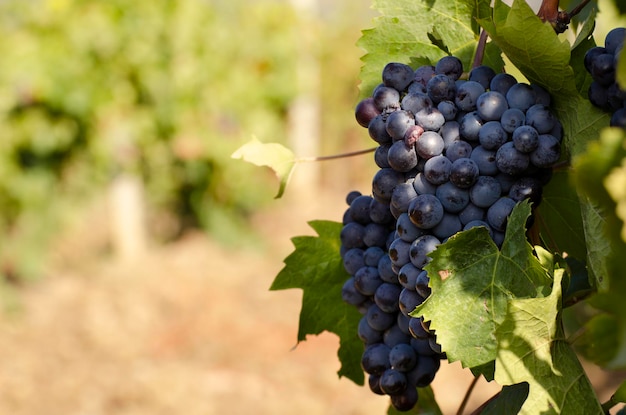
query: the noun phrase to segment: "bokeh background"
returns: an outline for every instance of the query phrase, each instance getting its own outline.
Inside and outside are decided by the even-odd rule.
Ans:
[[[342,220],[345,194],[354,189],[367,193],[376,167],[369,156],[298,165],[283,199],[274,199],[279,184],[271,171],[230,158],[233,151],[252,138],[287,145],[299,156],[329,155],[372,147],[372,142],[354,120],[361,51],[355,44],[362,30],[371,27],[375,14],[367,0],[135,0],[5,0],[0,2],[0,307],[0,414],[22,415],[179,414],[382,414],[388,401],[336,376],[338,339],[329,333],[315,336],[295,347],[301,291],[268,292],[269,286],[292,248],[289,237],[312,233],[306,222],[315,219]],[[433,387],[445,413],[454,413],[472,376],[456,365],[444,365]],[[495,385],[480,384],[468,408],[475,407],[498,390]],[[588,367],[604,398],[616,380]],[[601,3],[605,15],[615,19],[609,2]],[[599,25],[599,36],[620,22]]]

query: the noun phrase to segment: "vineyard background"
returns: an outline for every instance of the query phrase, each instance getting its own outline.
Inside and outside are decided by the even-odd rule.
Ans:
[[[270,172],[230,159],[231,152],[255,134],[260,140],[284,142],[304,155],[338,153],[372,146],[353,119],[361,51],[354,45],[374,14],[366,0],[340,2],[218,1],[100,2],[85,0],[7,1],[0,3],[0,177],[0,264],[3,313],[0,317],[0,352],[7,358],[0,368],[0,414],[210,414],[233,413],[285,414],[383,414],[389,402],[337,376],[337,338],[326,333],[295,346],[301,292],[268,292],[269,286],[292,247],[289,237],[312,233],[306,222],[313,219],[340,220],[346,191],[356,188],[367,192],[375,167],[368,157],[298,166],[284,199],[272,200],[278,184]],[[433,386],[445,414],[457,408],[472,375],[455,365],[444,365]],[[602,401],[614,390],[618,380],[588,366]],[[497,388],[481,384],[468,408],[474,407],[495,393]],[[596,36],[621,23],[609,9]],[[302,143],[303,133],[315,141]],[[319,120],[312,128],[307,117]]]

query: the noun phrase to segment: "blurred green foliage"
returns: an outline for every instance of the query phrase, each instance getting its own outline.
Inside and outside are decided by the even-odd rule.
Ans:
[[[151,218],[174,218],[176,225],[154,236],[164,239],[173,238],[189,227],[199,227],[226,237],[241,238],[234,230],[246,215],[273,199],[274,178],[230,159],[230,154],[253,134],[265,141],[285,142],[287,116],[290,103],[299,93],[295,70],[303,23],[289,3],[277,1],[140,0],[136,1],[54,0],[7,0],[0,3],[0,241],[0,273],[27,273],[41,262],[39,257],[63,216],[71,216],[72,206],[104,191],[113,178],[124,171],[140,175],[144,180]],[[341,25],[332,13],[305,21],[316,38],[312,53],[323,62],[321,71],[332,74],[334,85],[321,85],[325,112],[332,115],[323,120],[322,132],[332,136],[332,151],[342,146],[342,137],[351,127],[353,119],[336,108],[352,109],[357,95],[358,51],[354,44],[365,21],[341,14]],[[321,20],[329,22],[326,31]]]

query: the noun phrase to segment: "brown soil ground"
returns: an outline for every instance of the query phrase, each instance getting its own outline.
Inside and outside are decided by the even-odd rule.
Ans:
[[[297,290],[271,292],[267,290],[282,265],[282,260],[292,249],[289,237],[312,233],[305,222],[312,219],[339,219],[344,207],[333,197],[315,204],[277,201],[276,207],[254,219],[254,227],[269,243],[264,249],[256,250],[222,246],[203,234],[191,234],[174,244],[150,249],[146,254],[131,261],[114,260],[90,255],[86,235],[93,239],[93,227],[59,243],[59,258],[42,281],[18,289],[18,310],[0,317],[0,353],[4,358],[0,368],[0,415],[106,415],[319,414],[329,415],[384,414],[388,400],[335,375],[340,366],[336,356],[339,341],[332,333],[313,336],[295,347],[301,292]],[[435,392],[445,414],[454,414],[472,377],[457,365],[444,364],[434,384]],[[497,390],[497,385],[479,384],[467,409],[474,408]],[[605,377],[593,372],[603,388]]]

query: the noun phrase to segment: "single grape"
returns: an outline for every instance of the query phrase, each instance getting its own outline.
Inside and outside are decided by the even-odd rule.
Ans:
[[[393,142],[389,149],[387,157],[389,165],[395,170],[401,172],[408,172],[417,166],[418,158],[413,146],[410,147],[405,144],[404,140]]]
[[[411,290],[415,290],[415,286],[418,276],[422,270],[411,263],[407,263],[401,268],[398,273],[398,281],[402,287]]]
[[[610,122],[610,126],[615,127],[626,128],[626,108],[622,108],[615,111],[615,112],[611,117]]]
[[[450,174],[452,164],[448,158],[443,155],[439,155],[431,158],[427,160],[425,164],[423,173],[426,179],[431,183],[435,185],[439,185],[444,183],[448,181]]]
[[[393,112],[388,115],[386,125],[386,130],[393,140],[403,140],[406,132],[410,126],[415,125],[415,119],[413,114],[411,111],[403,110],[399,110]]]
[[[553,115],[545,105],[539,104],[535,104],[528,109],[526,113],[526,124],[533,127],[537,130],[539,134],[545,134],[550,132],[554,126],[555,122],[555,119]]]
[[[387,224],[391,223],[394,219],[389,209],[389,205],[386,203],[382,203],[376,199],[372,199],[370,206],[370,218],[372,222],[382,224]]]
[[[407,316],[414,311],[416,307],[420,305],[425,300],[416,291],[403,288],[399,296],[399,308],[402,313]]]
[[[428,107],[420,110],[415,114],[415,123],[420,126],[427,131],[438,131],[442,127],[445,122],[445,118],[443,114],[436,108],[432,107]]]
[[[465,225],[470,222],[474,220],[483,220],[485,216],[485,209],[481,208],[470,202],[459,214],[459,218],[462,224]]]
[[[413,180],[412,184],[418,195],[425,194],[435,194],[437,186],[433,185],[432,183],[428,181],[423,173],[418,173]]]
[[[414,70],[409,66],[403,63],[391,62],[385,66],[382,72],[383,83],[384,85],[395,89],[399,91],[405,90],[414,78]]]
[[[389,313],[394,313],[398,311],[398,300],[402,287],[398,285],[384,282],[376,290],[374,296],[374,301],[377,306],[384,312]]]
[[[415,145],[415,149],[418,155],[423,158],[426,159],[442,154],[444,147],[444,143],[443,139],[437,132],[431,131],[425,131],[418,140]]]
[[[414,349],[407,343],[402,343],[404,344],[399,344],[391,348],[389,355],[389,360],[392,368],[401,372],[407,372],[413,369],[417,363],[418,357]]]
[[[375,223],[370,223],[365,226],[365,230],[363,236],[363,243],[368,247],[380,247],[385,245],[388,233],[388,227],[384,225]]]
[[[450,121],[455,120],[458,112],[458,109],[454,102],[446,100],[440,102],[437,106],[438,111],[443,115],[445,121]]]
[[[480,96],[477,101],[477,108],[476,110],[481,119],[485,121],[499,121],[502,115],[509,107],[506,97],[500,93],[495,91],[488,91]]]
[[[367,323],[374,329],[382,332],[390,327],[395,323],[396,317],[394,313],[388,313],[381,310],[375,303],[370,305],[367,311],[366,315]]]
[[[532,177],[523,177],[516,181],[512,186],[508,194],[510,198],[517,202],[519,202],[525,199],[529,199],[533,203],[533,207],[535,207],[540,203],[542,196],[542,191],[543,187],[541,182],[537,179]]]
[[[366,346],[377,343],[381,343],[383,340],[383,332],[372,328],[367,321],[367,317],[363,316],[360,320],[357,329],[357,335]]]
[[[420,236],[424,234],[424,231],[412,223],[407,213],[402,213],[398,218],[396,224],[396,233],[399,238],[410,243],[411,242]]]
[[[355,109],[355,116],[357,123],[363,127],[367,128],[372,119],[379,115],[381,111],[377,107],[375,104],[374,99],[370,97],[364,99],[358,103]]]
[[[459,123],[459,131],[462,138],[470,142],[478,141],[480,129],[481,129],[485,121],[479,116],[478,112],[472,111],[465,114]]]
[[[420,92],[412,92],[405,95],[401,102],[401,108],[404,110],[410,111],[414,114],[425,108],[431,107],[434,105],[430,97],[426,93]]]
[[[508,197],[504,196],[499,199],[491,205],[487,212],[487,221],[494,230],[504,232],[506,228],[508,217],[512,211],[516,203],[514,200]]]
[[[469,158],[471,152],[466,155],[466,157],[455,159],[450,168],[450,182],[459,188],[466,189],[472,186],[476,181],[479,175],[479,167],[473,160]]]
[[[440,136],[443,138],[444,144],[444,152],[453,144],[457,142],[462,141],[460,136],[459,127],[459,123],[456,121],[448,121],[443,125],[439,131]]]
[[[496,150],[508,140],[508,134],[504,129],[499,121],[487,121],[479,131],[479,139],[480,145],[484,148],[488,150]]]
[[[469,76],[469,81],[475,81],[481,84],[485,89],[489,88],[491,81],[495,76],[496,74],[494,70],[488,66],[482,65],[474,68],[470,71]]]
[[[538,138],[538,146],[530,155],[530,160],[532,164],[538,167],[551,167],[559,160],[561,148],[560,143],[554,136],[547,134],[541,134]]]
[[[463,72],[463,68],[462,63],[457,57],[451,56],[445,56],[438,61],[435,66],[435,74],[442,74],[447,76],[455,81],[460,78]]]
[[[483,147],[479,145],[473,149],[470,155],[470,159],[474,161],[478,167],[480,175],[496,175],[499,171],[496,162],[496,151],[488,150]]]
[[[355,197],[350,204],[350,213],[353,220],[361,224],[367,224],[371,222],[370,217],[370,206],[373,199],[371,196],[365,195],[360,195]]]
[[[606,54],[607,52],[606,48],[599,46],[598,46],[588,49],[584,57],[584,65],[587,72],[591,73],[592,64],[596,57],[602,54]]]
[[[386,143],[391,143],[392,137],[387,133],[386,128],[386,116],[380,114],[375,117],[371,121],[368,126],[368,132],[371,138],[375,141],[381,144]]]
[[[499,73],[494,76],[491,80],[489,89],[500,93],[503,95],[505,95],[511,87],[517,83],[517,80],[511,75],[507,73]]]
[[[445,100],[454,100],[456,92],[456,86],[454,80],[447,76],[442,74],[439,74],[434,76],[430,79],[426,85],[428,95],[435,104]]]
[[[496,153],[496,163],[499,170],[504,173],[512,175],[516,175],[525,172],[528,168],[530,161],[528,154],[520,152],[515,148],[514,143],[509,141],[501,146]]]
[[[502,115],[500,122],[504,130],[508,133],[512,133],[517,128],[525,124],[525,113],[519,109],[515,108],[508,108]]]
[[[410,258],[409,254],[411,243],[404,241],[400,238],[396,238],[390,245],[388,252],[393,266],[399,269],[404,265],[410,262]]]
[[[371,246],[364,250],[362,256],[364,264],[365,265],[373,267],[377,267],[380,260],[386,254],[384,250],[379,246]]]
[[[523,83],[517,83],[510,88],[506,94],[506,98],[509,108],[516,108],[521,110],[525,112],[530,107],[535,104],[536,98],[536,94],[533,88],[529,84]]]
[[[462,225],[458,216],[458,215],[450,213],[445,213],[442,219],[432,230],[433,235],[442,241],[451,236],[462,230]]]
[[[393,88],[381,85],[376,88],[373,92],[372,97],[377,110],[381,112],[389,112],[400,108],[400,95],[399,91]]]
[[[383,282],[378,273],[377,267],[364,266],[357,271],[354,276],[354,283],[355,287],[358,291],[364,295],[369,296],[373,296],[376,290]]]
[[[466,141],[459,140],[454,142],[450,144],[450,146],[446,149],[445,154],[448,159],[454,163],[457,160],[463,158],[469,158],[472,151],[472,146]]]
[[[474,81],[467,81],[460,85],[457,89],[454,101],[457,107],[462,111],[468,112],[475,111],[477,103],[478,98],[485,92],[485,88],[479,83]]]
[[[467,230],[477,227],[482,227],[486,228],[491,238],[492,236],[493,238],[493,231],[487,222],[482,220],[475,220],[468,222],[463,228],[464,231]]]
[[[403,332],[400,327],[396,323],[383,332],[383,343],[392,348],[399,344],[409,343],[412,336],[408,333]],[[395,313],[398,314],[403,314],[401,313]]]
[[[416,387],[407,387],[403,392],[396,394],[391,395],[390,398],[391,404],[397,411],[404,412],[411,410],[418,402],[418,393]]]
[[[452,182],[448,182],[441,185],[437,188],[436,195],[440,202],[446,212],[457,213],[464,209],[470,201],[469,192],[468,190],[457,186]]]
[[[435,75],[435,67],[430,65],[425,65],[417,68],[414,72],[414,82],[420,83],[425,87],[430,79]]]
[[[387,254],[380,259],[378,264],[377,269],[379,273],[379,277],[385,282],[393,283],[398,285],[397,273],[394,271],[392,261],[389,255]]]
[[[366,265],[365,263],[364,252],[361,248],[353,248],[347,250],[342,256],[343,264],[344,268],[350,275],[354,275],[360,268]]]
[[[480,176],[474,185],[469,189],[469,197],[473,205],[479,208],[488,208],[500,198],[501,192],[501,187],[499,182],[493,176]]]
[[[401,172],[397,172],[391,168],[382,168],[374,176],[372,184],[372,192],[375,199],[384,202],[389,202],[391,198],[394,187],[405,180]]]
[[[375,375],[371,374],[369,375],[368,376],[368,385],[371,391],[376,394],[379,395],[386,395],[382,390],[379,385],[380,375]]]
[[[519,151],[525,153],[529,153],[533,151],[537,148],[539,141],[539,132],[533,127],[529,125],[524,125],[519,127],[513,132],[512,137],[513,143],[515,148]]]
[[[365,301],[368,297],[360,292],[355,286],[354,281],[354,277],[350,277],[345,281],[341,292],[343,301],[351,305],[357,306]]]
[[[422,270],[418,276],[415,285],[415,289],[422,297],[427,298],[431,293],[431,289],[429,286],[429,278],[428,274],[426,270]]]
[[[365,232],[365,227],[362,225],[355,222],[350,222],[343,226],[340,232],[340,240],[342,245],[347,249],[364,247],[363,239]]]
[[[626,37],[626,28],[620,27],[613,29],[606,34],[605,39],[605,44],[606,52],[614,55],[619,48],[620,50],[622,46]]]
[[[409,254],[411,263],[417,267],[422,268],[431,260],[427,255],[434,251],[441,242],[441,241],[432,235],[423,235],[417,239],[410,245],[410,249]]]
[[[391,349],[383,343],[375,343],[377,344],[368,345],[364,351],[361,360],[361,365],[364,371],[369,374],[381,375],[386,370],[390,368],[389,355]]]
[[[422,229],[430,229],[437,225],[443,216],[444,210],[442,204],[436,196],[429,194],[419,194],[411,203],[409,207],[408,213],[411,220],[415,225]]]

